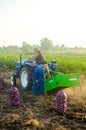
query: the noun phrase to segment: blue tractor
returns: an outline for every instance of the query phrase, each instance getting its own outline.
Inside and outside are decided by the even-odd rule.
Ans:
[[[58,72],[57,69],[58,63],[57,65],[56,61],[52,61],[48,64],[51,77],[49,79],[46,72],[44,74],[44,92],[46,92],[56,88],[62,88],[74,86],[80,86],[80,74],[74,73],[69,74],[65,74],[61,72]],[[10,81],[12,86],[16,86],[16,79],[17,77],[20,81],[20,86],[24,89],[31,89],[33,85],[34,76],[34,72],[35,68],[37,65],[34,61],[31,60],[31,58],[22,60],[22,58],[20,54],[20,59],[17,63],[17,65],[15,69],[16,71],[15,73],[11,75]]]
[[[10,78],[10,82],[12,86],[16,86],[16,79],[17,77],[20,81],[20,86],[24,89],[30,89],[33,85],[34,71],[34,70],[37,65],[34,61],[33,62],[31,58],[27,59],[22,59],[22,57],[20,54],[20,59],[21,60],[17,61],[16,69],[15,67],[15,73],[12,74]],[[55,61],[51,61],[53,62],[48,64],[52,70],[54,70],[56,65],[56,62]],[[47,76],[45,73],[46,77],[47,79]]]

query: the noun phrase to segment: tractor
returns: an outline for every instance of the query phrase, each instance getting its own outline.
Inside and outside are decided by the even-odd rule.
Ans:
[[[58,68],[58,63],[57,65],[56,61],[50,61],[52,62],[48,63],[48,65],[51,77],[49,78],[48,79],[47,74],[45,71],[44,78],[44,92],[47,92],[54,89],[59,88],[57,89],[63,88],[75,86],[80,86],[80,74],[76,73],[65,74],[61,72],[57,72],[59,71],[55,68]],[[20,54],[20,59],[21,60],[17,61],[17,64],[15,70],[16,72],[15,73],[11,75],[10,80],[12,86],[16,86],[16,79],[17,77],[20,81],[20,86],[24,89],[31,89],[33,85],[34,74],[34,70],[36,66],[34,66],[35,62],[34,61],[33,62],[31,58],[27,59],[22,59],[22,57]]]

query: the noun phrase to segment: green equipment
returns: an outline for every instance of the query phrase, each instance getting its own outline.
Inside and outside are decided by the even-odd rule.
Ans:
[[[53,76],[51,78],[45,79],[44,84],[44,92],[45,92],[58,88],[63,88],[75,86],[80,86],[80,74],[76,73],[66,74],[58,72],[52,71],[51,69],[51,72]]]

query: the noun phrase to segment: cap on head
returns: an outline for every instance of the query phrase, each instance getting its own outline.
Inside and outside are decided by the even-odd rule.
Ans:
[[[34,45],[33,48],[35,50],[39,50],[38,46],[36,45]]]

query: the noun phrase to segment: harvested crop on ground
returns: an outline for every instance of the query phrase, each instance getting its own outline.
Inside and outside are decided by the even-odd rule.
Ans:
[[[0,90],[0,130],[85,130],[86,128],[86,79],[84,75],[81,76],[82,81],[81,86],[78,86],[65,89],[62,91],[66,92],[67,96],[67,109],[66,113],[63,114],[57,113],[56,108],[55,110],[56,96],[57,90],[55,90],[49,93],[42,95],[36,95],[38,96],[33,95],[33,91],[26,91],[21,89],[19,85],[19,83],[17,80],[17,86],[16,86],[19,90],[20,94],[21,104],[18,108],[18,106],[11,106],[9,100],[9,89],[11,88],[10,83],[10,76],[12,72],[12,70],[7,68],[5,68],[5,72],[1,67],[0,72],[0,76],[4,77],[5,83],[6,85],[4,90]]]

